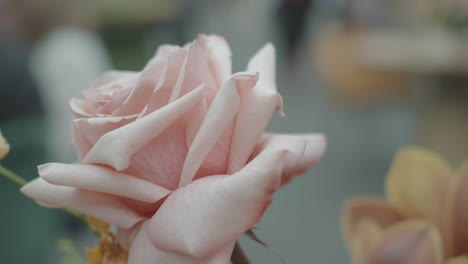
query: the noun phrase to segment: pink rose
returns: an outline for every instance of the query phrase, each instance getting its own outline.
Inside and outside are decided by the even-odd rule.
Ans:
[[[269,43],[251,59],[246,72],[231,74],[230,49],[221,37],[200,35],[191,43],[184,46],[162,46],[141,72],[113,72],[105,74],[89,89],[84,91],[82,100],[71,100],[74,116],[75,145],[81,164],[64,164],[52,163],[39,166],[40,177],[22,188],[22,192],[42,205],[50,207],[68,207],[115,225],[119,228],[118,236],[129,251],[129,263],[208,263],[213,264],[228,263],[236,240],[257,223],[272,200],[273,193],[284,183],[313,165],[320,159],[327,147],[323,135],[292,135],[264,134],[264,130],[275,108],[282,110],[282,99],[276,90],[274,76],[274,48]]]

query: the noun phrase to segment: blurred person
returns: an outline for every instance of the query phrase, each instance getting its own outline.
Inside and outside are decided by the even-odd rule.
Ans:
[[[297,59],[298,54],[298,50],[302,42],[304,41],[306,24],[307,24],[307,19],[311,10],[313,6],[313,0],[282,0],[279,6],[280,29],[282,33],[285,43],[286,55],[288,60],[290,64],[294,64]]]
[[[34,21],[46,21],[47,27],[43,32],[41,38],[37,40],[31,50],[30,61],[30,66],[34,78],[38,85],[47,115],[50,131],[48,141],[52,159],[63,161],[74,161],[76,157],[71,145],[71,114],[68,103],[71,98],[79,96],[80,92],[91,84],[102,73],[111,68],[111,59],[102,41],[96,33],[98,16],[97,5],[92,1],[69,1],[50,0],[37,2],[30,0],[23,0],[31,3],[28,10]],[[51,20],[49,16],[61,15]]]
[[[343,12],[346,21],[344,22],[351,24],[355,27],[364,29],[371,28],[375,28],[389,25],[389,24],[393,23],[394,15],[394,10],[396,9],[396,5],[394,1],[384,0],[346,0]]]
[[[61,161],[73,161],[76,159],[75,154],[71,145],[71,114],[68,103],[72,97],[78,97],[81,91],[91,85],[96,78],[105,71],[111,68],[111,64],[109,56],[101,40],[94,33],[77,27],[61,26],[47,34],[45,38],[38,43],[31,52],[31,58],[30,62],[33,75],[39,86],[47,114],[50,127],[49,141],[51,154],[53,158]]]

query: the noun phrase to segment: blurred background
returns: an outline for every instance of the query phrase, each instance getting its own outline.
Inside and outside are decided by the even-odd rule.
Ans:
[[[285,102],[286,118],[273,118],[268,130],[279,132],[323,132],[328,135],[329,149],[322,162],[315,168],[280,191],[256,230],[259,236],[271,246],[270,251],[244,237],[241,244],[254,263],[282,263],[279,255],[288,263],[346,263],[347,259],[340,232],[340,207],[345,198],[358,194],[382,194],[384,178],[395,151],[402,145],[419,144],[436,150],[456,166],[468,153],[468,26],[468,2],[464,0],[151,0],[103,0],[99,1],[47,0],[0,0],[0,128],[12,146],[11,154],[1,163],[29,179],[37,177],[36,166],[47,161],[70,162],[76,160],[71,141],[70,114],[68,110],[68,100],[90,84],[99,74],[108,69],[140,70],[159,45],[165,43],[183,44],[193,39],[197,33],[224,35],[232,49],[234,71],[244,70],[249,58],[269,40],[278,48],[277,84]],[[70,237],[78,247],[94,245],[93,236],[71,219],[57,211],[42,208],[20,194],[13,184],[0,179],[0,263],[59,263],[61,254],[56,247],[57,238]]]

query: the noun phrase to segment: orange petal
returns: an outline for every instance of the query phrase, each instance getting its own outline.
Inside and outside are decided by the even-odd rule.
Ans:
[[[444,206],[450,183],[452,171],[450,167],[445,160],[437,154],[418,147],[406,147],[398,151],[396,155],[386,180],[386,192],[389,202],[402,209],[407,213],[414,216],[421,216],[428,217],[437,224],[440,224],[441,218],[441,212]]]
[[[460,168],[457,173],[456,181],[454,182],[449,196],[450,198],[447,208],[448,211],[447,216],[449,234],[448,243],[450,246],[450,256],[455,256],[467,253],[468,251],[468,200],[468,160]]]
[[[350,252],[351,264],[367,264],[372,253],[374,249],[382,238],[383,232],[379,225],[372,219],[366,218],[362,219],[356,224],[355,235],[351,241],[350,239],[348,247]]]
[[[468,256],[466,255],[462,256],[461,256],[454,258],[448,259],[446,262],[446,264],[468,264]]]
[[[404,220],[404,216],[402,212],[385,201],[381,199],[373,197],[355,197],[345,202],[342,215],[343,215],[342,224],[345,240],[349,241],[355,234],[358,224],[362,219],[367,218],[372,220],[382,228],[400,221]]]
[[[439,231],[429,223],[421,221],[407,221],[390,227],[385,233],[383,238],[379,243],[372,254],[368,263],[371,264],[388,264],[392,263],[399,264],[440,264],[444,263],[441,237]]]
[[[10,149],[10,147],[6,140],[5,139],[0,130],[0,160],[4,158],[8,153]]]

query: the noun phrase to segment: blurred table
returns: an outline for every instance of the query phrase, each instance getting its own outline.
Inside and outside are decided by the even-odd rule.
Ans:
[[[362,64],[371,67],[381,70],[396,71],[408,73],[418,78],[424,84],[436,84],[435,93],[424,100],[418,100],[416,105],[419,117],[418,132],[418,143],[433,149],[445,157],[455,165],[468,157],[468,36],[438,29],[433,29],[416,32],[386,31],[365,33],[359,33],[354,44]]]

